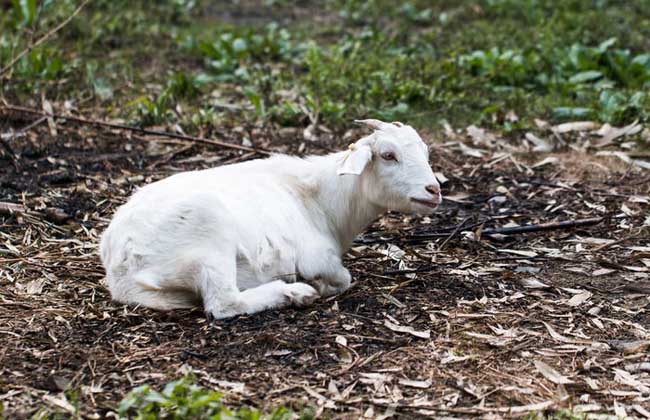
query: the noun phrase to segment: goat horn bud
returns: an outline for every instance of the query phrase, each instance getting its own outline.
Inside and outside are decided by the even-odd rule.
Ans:
[[[366,119],[362,120],[355,120],[355,123],[365,125],[377,130],[385,129],[391,127],[391,125],[382,121],[375,119]]]

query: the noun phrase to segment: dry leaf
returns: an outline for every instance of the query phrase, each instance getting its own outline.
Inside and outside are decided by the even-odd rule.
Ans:
[[[388,329],[393,331],[403,333],[407,333],[419,338],[428,339],[430,338],[430,330],[418,331],[408,326],[403,326],[395,324],[385,319],[384,324]]]
[[[611,274],[617,271],[618,270],[612,269],[608,269],[604,268],[602,269],[598,269],[592,272],[591,276],[601,276]]]
[[[541,322],[544,324],[552,338],[558,341],[568,343],[575,343],[575,340],[572,340],[556,332],[548,323],[544,322]]]
[[[466,129],[468,134],[472,139],[475,143],[482,144],[487,146],[492,147],[496,139],[491,133],[486,132],[486,130],[475,126],[471,125]]]
[[[465,335],[475,338],[479,339],[493,346],[497,347],[501,347],[506,345],[513,341],[514,337],[509,336],[505,336],[501,337],[484,334],[469,332],[465,332]]]
[[[560,162],[559,158],[555,157],[548,157],[538,162],[533,165],[532,168],[536,168],[541,167],[547,165],[556,165]]]
[[[596,129],[600,126],[598,123],[590,121],[578,121],[574,122],[569,122],[554,126],[552,129],[556,132],[561,134],[576,131],[588,131]]]
[[[39,294],[41,293],[45,282],[45,278],[40,278],[31,281],[26,285],[25,289],[25,293],[30,295]]]
[[[528,251],[509,249],[500,249],[499,252],[507,253],[517,255],[533,258],[537,256],[538,254],[532,251]]]
[[[534,147],[533,146],[532,151],[537,152],[550,152],[554,149],[552,145],[546,141],[534,135],[533,133],[528,132],[525,134],[525,138],[532,143],[533,143]]]
[[[634,388],[643,393],[650,393],[650,388],[637,379],[629,372],[625,370],[614,368],[613,370],[615,374],[615,379],[616,381]]]
[[[421,389],[426,389],[430,388],[432,384],[431,380],[429,380],[423,381],[419,380],[400,379],[399,384],[409,387]]]
[[[629,354],[638,353],[646,350],[646,348],[650,347],[650,341],[646,340],[631,341],[619,340],[611,340],[606,342],[613,347],[613,348],[623,352],[625,354]]]
[[[282,349],[284,350],[277,350],[269,351],[264,354],[265,357],[279,357],[288,355],[292,353],[292,351],[287,349]]]
[[[647,419],[650,419],[650,411],[640,405],[634,405],[632,408],[640,414]]]
[[[596,156],[613,156],[618,158],[624,161],[625,163],[632,164],[645,169],[650,169],[650,162],[640,160],[636,159],[632,159],[630,156],[623,152],[619,151],[601,151],[596,153]]]
[[[464,155],[476,158],[482,158],[486,153],[486,152],[482,150],[469,147],[462,143],[458,143],[459,145],[460,150]]]
[[[523,287],[527,288],[536,289],[544,289],[552,287],[534,278],[523,278],[525,279],[520,279],[519,281]]]
[[[64,394],[61,394],[63,398],[58,398],[54,396],[50,395],[44,395],[42,400],[47,403],[52,405],[72,414],[76,413],[76,408],[68,401]]]
[[[644,372],[650,372],[650,362],[639,362],[641,363],[636,363],[626,364],[624,367],[625,370],[632,373],[637,372],[643,371]]]
[[[592,293],[587,291],[574,295],[571,299],[569,299],[566,304],[572,307],[577,307],[579,306],[588,300],[592,297]]]
[[[603,137],[595,146],[598,147],[603,147],[611,144],[618,138],[622,136],[633,135],[639,133],[643,128],[638,122],[638,120],[627,126],[621,128],[613,127],[608,124],[606,124],[596,133]]]
[[[534,364],[537,370],[544,376],[549,380],[557,384],[568,384],[575,383],[568,378],[562,375],[558,372],[545,363],[538,360],[534,360]]]

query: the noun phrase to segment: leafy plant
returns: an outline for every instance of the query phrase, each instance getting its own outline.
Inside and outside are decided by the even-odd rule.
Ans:
[[[15,21],[18,26],[28,27],[32,25],[36,19],[38,11],[38,7],[37,0],[13,0],[14,12],[15,17]]]
[[[151,420],[164,419],[188,419],[199,420],[203,419],[220,420],[288,420],[298,417],[285,408],[278,408],[269,413],[263,412],[254,408],[246,408],[231,409],[222,404],[222,394],[195,385],[191,377],[186,377],[167,384],[161,392],[155,391],[147,384],[134,389],[120,402],[118,412],[121,419]],[[306,420],[312,418],[309,413],[304,413],[298,418]]]

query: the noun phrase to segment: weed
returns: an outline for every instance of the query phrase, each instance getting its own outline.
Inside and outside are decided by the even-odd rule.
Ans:
[[[140,386],[129,393],[120,403],[118,412],[121,419],[151,420],[156,419],[212,419],[255,420],[261,419],[268,420],[286,420],[295,418],[295,414],[285,408],[278,408],[269,413],[264,412],[257,409],[244,407],[234,410],[230,409],[223,404],[221,394],[195,385],[191,377],[186,377],[167,384],[161,392],[155,391],[148,385]],[[311,413],[305,412],[299,417],[306,420],[312,418]]]

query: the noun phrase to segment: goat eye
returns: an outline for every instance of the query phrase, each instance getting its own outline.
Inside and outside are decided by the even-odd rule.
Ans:
[[[382,153],[381,156],[384,160],[391,161],[395,161],[397,160],[395,154],[392,152],[384,152],[386,153]]]

